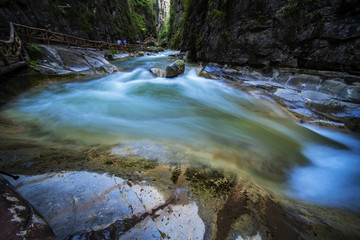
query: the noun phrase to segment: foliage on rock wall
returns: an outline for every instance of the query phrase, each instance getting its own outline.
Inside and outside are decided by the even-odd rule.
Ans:
[[[144,39],[148,36],[156,36],[156,18],[154,8],[155,8],[156,0],[132,0],[128,1],[114,0],[107,1],[103,0],[98,1],[94,0],[71,0],[67,1],[59,0],[49,0],[50,4],[54,11],[56,16],[60,23],[63,22],[69,23],[70,27],[76,31],[85,32],[86,36],[81,36],[84,37],[95,38],[101,40],[114,41],[118,39],[125,39],[129,42],[133,42]]]

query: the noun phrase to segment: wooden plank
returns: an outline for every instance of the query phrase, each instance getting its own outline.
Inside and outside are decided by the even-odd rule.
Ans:
[[[0,49],[0,55],[5,65],[8,66],[10,65],[10,63],[7,57],[3,48],[1,46]]]

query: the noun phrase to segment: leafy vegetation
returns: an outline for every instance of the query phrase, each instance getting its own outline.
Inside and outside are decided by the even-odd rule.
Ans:
[[[302,3],[310,3],[314,0],[288,0],[288,2],[276,12],[277,15],[284,14],[289,14],[297,10],[301,2]]]
[[[110,26],[110,29],[106,31],[111,36],[116,39],[125,39],[129,42],[145,39],[146,37],[151,35],[156,37],[156,18],[154,8],[155,8],[156,0],[137,0],[119,1],[111,0],[106,3],[106,0],[101,0],[91,3],[85,0],[70,0],[66,1],[60,0],[49,0],[50,4],[55,12],[56,18],[61,19],[66,18],[72,29],[82,29],[89,37],[96,38],[99,30],[103,25],[100,24],[107,22]],[[104,7],[109,4],[116,4],[116,8],[111,10]],[[68,3],[70,7],[65,7]]]
[[[193,11],[192,6],[192,4],[194,0],[181,0],[181,3],[183,6],[184,11],[183,12],[180,21],[176,22],[175,19],[176,19],[175,6],[174,8],[175,2],[171,0],[170,8],[170,12],[169,29],[175,30],[173,31],[169,31],[168,34],[168,40],[169,38],[168,46],[172,48],[178,48],[182,43],[182,37],[184,32],[185,24],[191,11]]]

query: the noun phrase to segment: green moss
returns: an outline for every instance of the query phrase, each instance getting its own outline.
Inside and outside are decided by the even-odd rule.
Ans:
[[[117,50],[113,49],[112,49],[108,52],[111,54],[117,54]]]
[[[28,66],[32,68],[40,64],[36,61],[31,61],[27,64],[30,65]]]
[[[196,192],[200,194],[204,192],[208,192],[214,196],[218,196],[219,197],[227,195],[235,185],[236,181],[236,175],[228,173],[226,174],[217,170],[211,169],[205,167],[203,168],[188,168],[185,172],[186,180],[190,181],[190,186],[194,192]]]
[[[288,0],[288,2],[278,10],[277,10],[276,14],[279,15],[283,14],[284,15],[290,14],[297,10],[299,10],[299,8],[301,4],[315,2],[312,0]],[[316,1],[318,0],[314,0]]]
[[[43,57],[43,53],[42,52],[38,47],[37,45],[33,44],[28,44],[26,47],[26,49],[29,55],[31,61],[32,60],[38,60],[42,58]]]
[[[179,168],[177,168],[172,172],[171,179],[174,184],[176,184],[181,173],[181,169]]]
[[[208,12],[208,16],[212,16],[211,17],[213,21],[217,21],[221,19],[223,16],[224,15],[223,12],[218,9],[214,9],[210,12]]]

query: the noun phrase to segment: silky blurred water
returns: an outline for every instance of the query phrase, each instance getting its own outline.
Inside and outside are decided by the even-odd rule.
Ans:
[[[360,153],[357,146],[360,141],[358,136],[338,135],[323,129],[319,131],[301,126],[292,122],[273,104],[260,101],[237,89],[231,88],[220,81],[207,79],[197,76],[194,65],[187,64],[185,74],[171,79],[155,77],[147,70],[151,67],[164,67],[175,60],[167,55],[172,52],[164,52],[154,56],[146,56],[115,63],[123,71],[95,79],[75,79],[71,82],[60,82],[39,86],[25,93],[4,108],[1,115],[10,118],[28,128],[32,137],[42,140],[85,145],[96,144],[114,146],[114,154],[137,154],[163,162],[180,162],[190,165],[224,168],[251,178],[266,187],[273,189],[279,189],[293,197],[321,204],[359,209],[360,168],[359,163]]]

